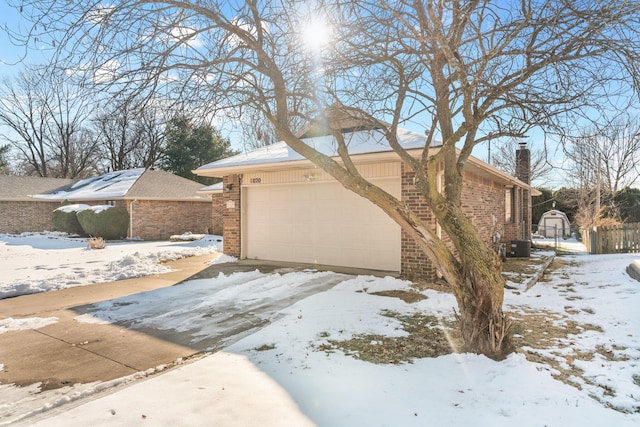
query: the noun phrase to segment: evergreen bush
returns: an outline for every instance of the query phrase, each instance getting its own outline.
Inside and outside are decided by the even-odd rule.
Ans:
[[[106,240],[116,240],[126,237],[129,224],[129,213],[124,209],[111,206],[94,206],[88,209],[78,212],[77,217],[85,233],[94,237],[101,237]]]
[[[82,236],[86,235],[77,217],[77,213],[90,207],[89,205],[79,204],[66,204],[54,210],[52,221],[54,231],[59,231]]]

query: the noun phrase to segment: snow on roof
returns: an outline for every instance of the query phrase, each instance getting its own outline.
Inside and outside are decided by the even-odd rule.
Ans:
[[[302,156],[289,147],[284,141],[275,144],[223,159],[201,166],[197,170],[204,170],[233,167],[285,162],[304,160]],[[363,130],[348,132],[344,134],[349,153],[353,155],[375,153],[392,151],[384,134],[380,129],[374,130]],[[331,156],[337,156],[337,143],[332,135],[326,135],[310,138],[303,138],[304,142],[323,154]],[[424,147],[427,138],[422,134],[404,129],[398,129],[398,142],[406,149],[418,149]]]
[[[51,193],[34,195],[33,198],[47,200],[106,200],[124,197],[132,186],[140,177],[144,172],[145,168],[138,168],[128,170],[112,172],[79,181],[66,190],[59,191],[55,191]]]
[[[223,190],[223,183],[221,180],[221,182],[204,187],[198,190],[199,193],[209,193],[222,192]]]

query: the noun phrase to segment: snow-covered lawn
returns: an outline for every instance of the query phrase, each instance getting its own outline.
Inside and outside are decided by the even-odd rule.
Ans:
[[[0,299],[14,296],[143,276],[168,272],[169,268],[159,262],[185,257],[220,252],[222,248],[222,238],[218,236],[206,236],[199,240],[188,242],[169,242],[165,241],[147,242],[138,241],[118,242],[108,242],[106,249],[92,250],[87,247],[87,239],[70,237],[63,233],[26,233],[19,235],[0,234]]]
[[[433,336],[449,339],[455,344],[455,333],[447,327],[453,318],[455,300],[451,294],[432,289],[416,290],[408,281],[367,276],[348,277],[329,290],[312,295],[280,311],[281,318],[217,353],[73,408],[59,407],[62,413],[41,422],[42,426],[99,425],[293,425],[349,426],[636,426],[640,423],[640,284],[624,272],[637,254],[601,256],[579,255],[559,257],[546,278],[524,293],[520,288],[505,291],[505,308],[516,320],[518,351],[499,363],[478,355],[453,353],[429,358],[403,356],[401,344],[391,354],[399,363],[374,363],[360,359],[384,360],[391,352],[383,344],[403,342],[411,348],[418,337],[410,322],[432,323]],[[208,316],[207,306],[237,299],[268,298],[270,288],[275,292],[318,279],[322,273],[309,271],[273,274],[251,274],[244,277],[253,287],[242,286],[240,273],[183,283],[171,290],[187,297],[191,288],[210,286],[215,298],[194,300],[192,316]],[[128,300],[141,307],[155,300],[153,291]],[[22,390],[0,387],[1,399],[20,398]],[[94,314],[104,320],[118,317],[118,311],[111,312],[107,304]],[[105,385],[77,386],[79,396],[103,389]],[[52,393],[49,407],[54,407],[70,399]],[[427,298],[409,303],[397,297],[418,293]],[[163,315],[153,318],[154,327],[162,328]],[[167,316],[166,327],[175,327],[175,318]],[[23,248],[25,256],[37,250]],[[67,262],[82,265],[82,258]]]

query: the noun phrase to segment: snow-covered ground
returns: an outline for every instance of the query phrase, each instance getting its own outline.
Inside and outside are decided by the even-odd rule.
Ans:
[[[632,254],[603,256],[577,255],[561,257],[549,276],[528,291],[506,290],[504,308],[516,318],[530,319],[518,326],[517,338],[525,341],[518,351],[499,363],[473,354],[448,354],[433,358],[418,358],[396,364],[374,364],[344,353],[340,342],[359,336],[408,337],[400,319],[416,315],[433,315],[445,323],[453,318],[454,296],[430,288],[419,291],[426,299],[410,303],[394,297],[375,295],[379,291],[416,291],[408,281],[364,276],[346,278],[333,288],[306,298],[281,311],[281,318],[220,352],[102,396],[75,407],[58,406],[70,398],[52,398],[50,417],[39,422],[43,426],[102,425],[204,425],[437,426],[640,426],[640,284],[625,273],[625,267],[639,256]],[[224,300],[247,298],[258,289],[262,297],[318,278],[322,273],[309,271],[274,274],[252,274],[245,277],[254,287],[239,286],[240,273],[184,283],[172,291],[183,289],[185,298],[192,288],[210,286]],[[194,302],[192,316],[208,315],[207,305],[216,303],[214,295],[209,302]],[[24,391],[2,385],[0,399],[18,399]],[[103,384],[77,386],[77,395],[90,395],[107,387]],[[153,300],[154,292],[139,294],[135,303],[141,307]],[[374,350],[381,345],[381,338],[369,338],[368,346]],[[93,314],[103,320],[120,314],[105,312]],[[162,327],[162,315],[153,320],[156,327]],[[167,327],[174,327],[175,319],[168,315]],[[82,257],[70,262],[82,265]],[[22,248],[24,254],[37,251]]]
[[[105,249],[93,250],[88,248],[86,238],[70,238],[66,233],[24,233],[20,235],[0,234],[0,299],[15,296],[142,276],[169,272],[170,268],[159,263],[163,261],[222,251],[222,238],[218,236],[204,236],[202,239],[190,242],[174,242],[160,241],[146,242],[140,241],[108,242]]]

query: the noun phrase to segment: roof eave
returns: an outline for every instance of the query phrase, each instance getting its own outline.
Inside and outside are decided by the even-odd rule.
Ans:
[[[294,169],[304,169],[316,167],[309,159],[302,159],[300,160],[240,165],[225,167],[205,169],[198,169],[191,171],[196,175],[219,178],[229,175],[257,172],[270,172]],[[533,197],[541,194],[538,190],[510,175],[503,172],[474,157],[469,157],[468,163],[485,173],[494,177],[498,177],[503,182],[530,190]],[[368,153],[353,155],[352,157],[354,164],[364,164],[385,161],[400,161],[398,154],[394,151],[383,151],[385,152]],[[417,157],[421,155],[423,148],[414,148],[406,151],[414,157]],[[430,147],[430,154],[434,154],[439,151],[440,147]],[[341,162],[339,157],[332,157],[336,161]]]
[[[31,196],[25,196],[27,197],[6,198],[0,198],[0,202],[32,202],[36,201],[43,202],[60,202],[59,200],[41,199],[35,198]]]
[[[202,176],[220,178],[229,175],[256,172],[269,172],[296,169],[306,169],[316,167],[314,163],[307,159],[300,159],[298,160],[239,165],[226,167],[193,170],[192,173]],[[371,153],[355,154],[350,157],[354,164],[363,164],[374,163],[384,161],[400,161],[400,158],[395,151],[386,151]],[[423,148],[416,148],[407,150],[412,155],[417,156],[422,152]],[[340,157],[334,155],[333,159],[342,164]],[[431,147],[432,151],[439,147]]]
[[[90,198],[86,197],[80,198],[70,197],[72,198],[50,199],[33,198],[28,201],[33,201],[56,202],[60,203],[64,201],[75,202],[109,201],[160,201],[183,202],[210,202],[209,199],[202,197],[182,198],[152,197],[119,196],[117,197],[108,197]]]
[[[538,196],[542,194],[540,191],[530,185],[525,183],[517,178],[497,169],[490,165],[474,157],[470,156],[468,160],[473,166],[485,171],[493,176],[497,176],[508,183],[525,189],[530,191],[532,196]]]
[[[125,197],[120,200],[133,201],[159,201],[182,202],[210,202],[211,200],[203,197],[183,198],[171,198],[149,197]]]

